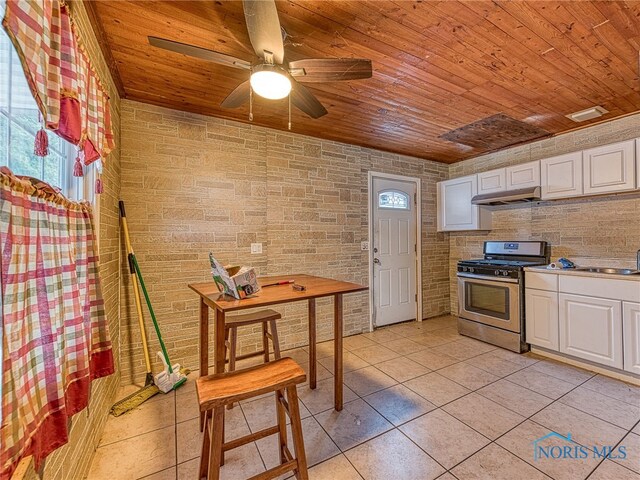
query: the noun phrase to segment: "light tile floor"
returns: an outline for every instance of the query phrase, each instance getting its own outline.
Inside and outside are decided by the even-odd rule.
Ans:
[[[519,355],[456,334],[455,317],[446,316],[417,323],[400,324],[345,339],[345,404],[342,413],[333,411],[333,349],[331,340],[318,345],[318,389],[311,391],[306,384],[299,387],[303,428],[311,480],[460,479],[586,479],[599,480],[640,479],[640,388],[577,368],[530,354]],[[133,480],[196,479],[201,440],[193,372],[186,385],[171,394],[157,396],[130,413],[108,421],[88,476],[92,480]],[[245,479],[273,466],[278,456],[275,435],[230,452],[221,473],[224,480]],[[231,439],[275,423],[275,402],[271,396],[245,401],[226,413],[226,438]],[[553,431],[572,438],[571,444],[548,438],[543,445],[569,447],[569,451],[594,446],[626,447],[626,458],[534,459],[533,441]],[[302,348],[285,352],[307,369],[308,351]],[[137,389],[133,386],[122,389],[123,396]]]

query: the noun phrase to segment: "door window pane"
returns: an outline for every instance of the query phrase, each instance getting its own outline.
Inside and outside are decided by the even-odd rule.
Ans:
[[[378,194],[378,204],[379,208],[383,208],[400,209],[409,210],[409,195],[403,192],[399,191],[383,191]]]

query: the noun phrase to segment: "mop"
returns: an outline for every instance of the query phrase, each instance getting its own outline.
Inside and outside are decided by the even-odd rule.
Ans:
[[[159,351],[158,354],[161,358],[165,367],[164,371],[154,377],[155,384],[163,393],[167,393],[172,390],[175,390],[185,383],[187,379],[186,375],[180,371],[180,365],[176,364],[172,366],[163,340],[161,334],[151,303],[137,260],[134,254],[129,254],[129,261],[133,266],[144,295],[162,351],[162,356]]]
[[[151,367],[149,352],[144,324],[144,320],[139,289],[138,282],[133,263],[129,260],[129,266],[133,288],[139,326],[141,334],[143,348],[146,366],[146,377],[144,387],[114,404],[110,411],[112,415],[118,416],[127,412],[137,407],[150,398],[160,392],[159,388],[155,385]],[[134,256],[132,246],[130,241],[124,205],[122,201],[119,202],[120,213],[128,257]]]

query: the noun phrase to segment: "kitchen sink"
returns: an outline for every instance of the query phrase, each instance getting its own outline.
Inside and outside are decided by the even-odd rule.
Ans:
[[[627,275],[633,275],[640,274],[640,270],[626,269],[615,268],[593,267],[578,267],[574,269],[577,271],[606,274]]]

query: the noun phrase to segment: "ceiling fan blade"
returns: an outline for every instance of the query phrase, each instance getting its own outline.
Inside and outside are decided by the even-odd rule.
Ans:
[[[291,75],[301,82],[324,82],[361,79],[370,78],[372,75],[372,68],[371,61],[367,59],[359,59],[346,58],[342,59],[306,59],[289,62],[289,67]]]
[[[221,102],[221,106],[225,108],[236,108],[240,106],[250,99],[250,82],[247,80],[239,85]]]
[[[182,43],[156,37],[150,36],[148,38],[149,42],[152,46],[189,56],[219,64],[223,65],[247,70],[251,68],[251,63],[244,60],[239,59],[235,57],[192,45]]]
[[[320,118],[328,113],[324,106],[319,101],[306,87],[292,79],[291,101],[296,107],[314,119]]]
[[[281,28],[277,10],[274,0],[243,0],[243,6],[245,18],[250,39],[255,52],[260,58],[265,58],[265,51],[270,52],[273,56],[273,61],[277,64],[283,64],[284,51]]]

